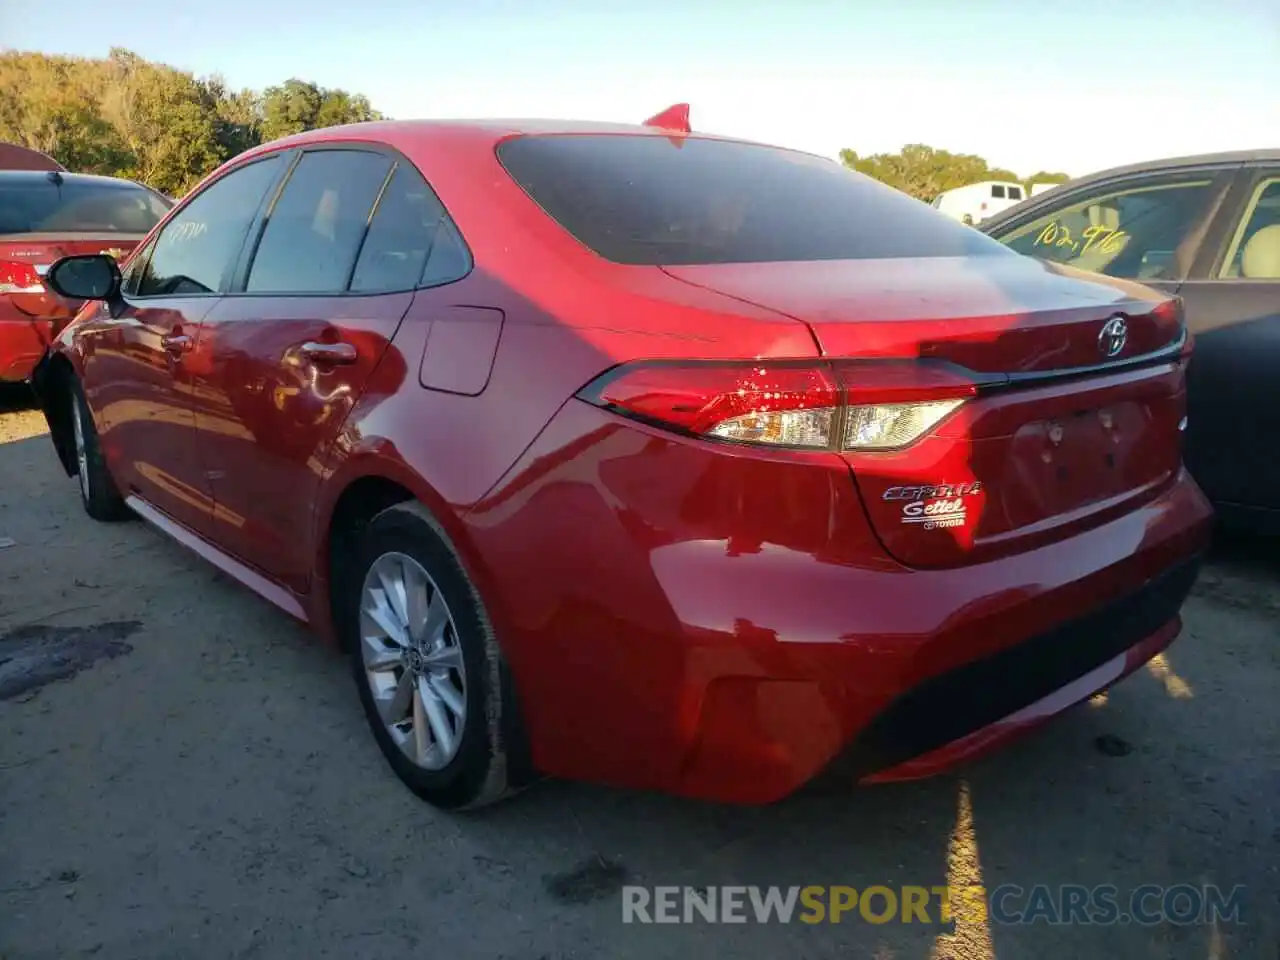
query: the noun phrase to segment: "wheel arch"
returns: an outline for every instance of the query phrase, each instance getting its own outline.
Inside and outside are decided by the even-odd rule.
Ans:
[[[479,593],[500,637],[503,612],[492,587],[493,580],[466,532],[461,509],[452,506],[420,477],[377,456],[357,465],[352,463],[325,482],[329,493],[322,496],[317,504],[315,575],[312,581],[327,588],[328,598],[315,598],[331,622],[333,639],[341,646],[343,634],[341,627],[349,613],[342,605],[343,592],[336,588],[349,573],[361,532],[370,520],[384,509],[399,503],[416,501],[426,508],[446,543]]]
[[[518,721],[506,734],[508,784],[517,790],[540,776],[533,762],[525,713],[519,693],[520,683],[511,672],[510,660],[503,650],[505,610],[492,585],[494,581],[466,532],[460,510],[451,507],[435,490],[415,475],[376,458],[363,469],[344,474],[342,481],[330,480],[332,496],[322,498],[317,507],[318,529],[315,585],[322,585],[327,596],[313,597],[313,609],[328,619],[328,633],[338,648],[350,654],[346,624],[355,613],[349,606],[351,593],[337,588],[351,572],[361,531],[379,513],[394,505],[413,502],[425,508],[438,534],[451,551],[475,589],[503,661],[503,669],[510,681],[502,687],[506,707]]]

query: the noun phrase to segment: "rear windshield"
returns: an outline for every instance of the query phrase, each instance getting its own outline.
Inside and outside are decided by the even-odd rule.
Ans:
[[[96,181],[65,178],[59,183],[43,178],[0,178],[0,235],[45,233],[145,234],[161,219],[171,205],[169,201],[138,185],[122,181]]]
[[[931,209],[928,205],[829,160],[782,149],[730,141],[654,136],[594,135],[528,135],[500,144],[498,157],[512,177],[546,212],[585,245],[607,259],[624,264],[670,265],[985,255],[1008,255],[1003,245]]]

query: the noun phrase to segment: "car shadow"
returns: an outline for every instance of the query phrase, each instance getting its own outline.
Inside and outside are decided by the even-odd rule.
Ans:
[[[38,405],[36,397],[30,386],[25,383],[6,383],[0,385],[0,414],[36,409]]]

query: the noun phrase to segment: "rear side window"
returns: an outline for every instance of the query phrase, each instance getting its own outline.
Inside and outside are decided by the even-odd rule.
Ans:
[[[1008,199],[1021,200],[1023,195],[1020,187],[1008,187]]]
[[[251,223],[255,218],[267,191],[279,174],[280,158],[273,156],[241,167],[223,176],[190,200],[162,229],[137,282],[137,297],[206,294],[220,291],[238,258]]]
[[[410,290],[424,282],[436,284],[459,278],[467,272],[469,262],[463,249],[455,245],[456,236],[440,201],[419,174],[402,161],[397,167],[379,202],[352,275],[350,291],[361,293],[386,292]],[[432,269],[423,276],[430,260]]]
[[[339,293],[345,291],[376,200],[391,169],[392,161],[381,154],[349,150],[331,150],[306,153],[295,167],[269,215],[247,279],[246,292],[317,294]]]
[[[991,188],[991,197],[1003,199],[1006,197],[1006,188],[1002,185],[993,185]]]
[[[610,261],[627,264],[687,265],[721,263],[992,255],[1008,253],[1000,245],[906,195],[829,160],[772,147],[691,137],[676,141],[660,135],[539,135],[514,138],[501,144],[497,155],[514,180],[550,215],[582,243]]]
[[[64,177],[59,183],[44,177],[24,177],[0,181],[0,235],[42,233],[143,234],[149,232],[173,204],[151,191],[126,181],[94,181]]]

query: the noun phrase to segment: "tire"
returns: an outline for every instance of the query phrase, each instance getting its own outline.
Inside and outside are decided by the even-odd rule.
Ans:
[[[479,808],[509,796],[522,784],[513,783],[513,769],[523,767],[524,741],[514,696],[514,685],[479,594],[460,564],[441,527],[421,504],[409,501],[382,510],[366,526],[351,573],[337,588],[345,590],[343,640],[348,644],[353,673],[370,728],[386,760],[403,783],[426,802],[444,810]],[[385,626],[389,618],[401,631],[406,621],[423,624],[417,642],[399,645]],[[417,595],[416,617],[402,600],[398,609],[384,585],[395,587],[397,570],[406,589],[395,596]],[[451,738],[436,735],[442,714]],[[419,594],[412,583],[421,574],[427,577]],[[445,613],[437,613],[442,599]]]
[[[95,424],[79,381],[69,377],[69,401],[73,433],[72,438],[76,461],[78,485],[83,506],[90,517],[101,522],[117,522],[130,519],[135,516],[124,502],[106,466]]]

